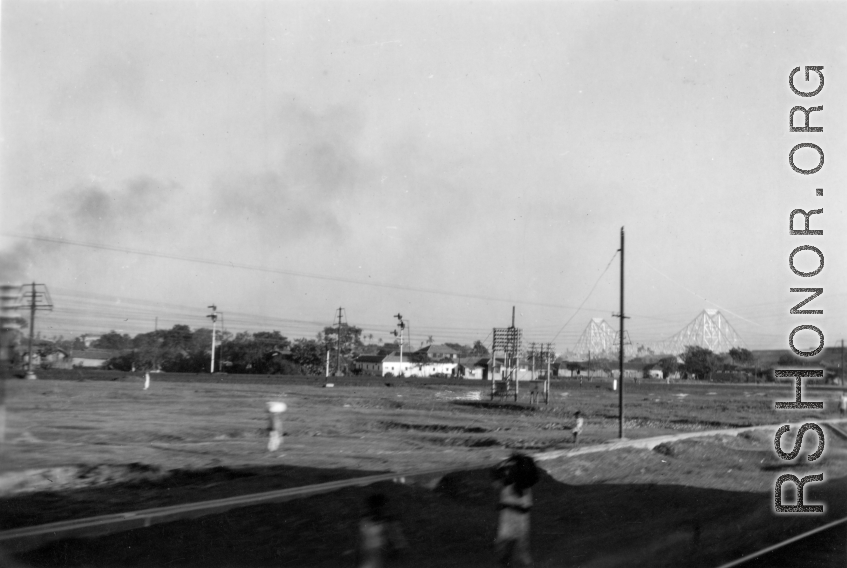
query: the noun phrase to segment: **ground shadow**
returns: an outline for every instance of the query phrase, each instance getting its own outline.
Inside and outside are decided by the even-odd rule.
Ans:
[[[21,555],[15,559],[29,566],[132,566],[137,567],[180,566],[190,567],[257,566],[351,566],[356,527],[366,496],[378,491],[388,495],[390,509],[400,520],[410,546],[394,565],[402,567],[491,566],[493,561],[492,546],[497,524],[497,496],[487,469],[449,474],[432,489],[386,482],[363,488],[353,488],[277,504],[257,505],[192,520],[179,521],[93,539],[61,541]],[[623,485],[571,485],[557,481],[545,474],[533,491],[536,503],[532,513],[532,550],[537,566],[599,566],[710,567],[735,559],[845,514],[846,478],[807,488],[807,500],[828,502],[827,515],[774,517],[768,494],[651,484]],[[831,554],[846,553],[843,537],[826,544]]]
[[[200,469],[178,469],[164,470],[145,464],[130,464],[121,468],[121,481],[99,484],[91,487],[61,491],[47,491],[20,494],[0,499],[0,530],[31,526],[53,522],[209,500],[296,487],[377,474],[387,472],[334,468],[330,469],[284,465],[265,466],[257,465],[238,467],[215,467]],[[107,466],[81,467],[79,476],[104,477],[113,469]]]

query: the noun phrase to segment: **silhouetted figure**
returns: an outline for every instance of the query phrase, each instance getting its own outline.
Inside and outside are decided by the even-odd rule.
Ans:
[[[572,431],[573,435],[573,441],[576,446],[578,443],[578,436],[582,433],[584,426],[584,420],[581,415],[580,411],[576,411],[574,415],[575,420],[575,424]]]
[[[407,545],[398,522],[385,512],[387,500],[384,494],[375,494],[368,497],[366,504],[366,512],[359,522],[356,563],[357,568],[385,568],[389,559],[393,558]]]
[[[515,454],[494,468],[493,474],[500,487],[499,514],[498,530],[495,544],[499,563],[504,566],[512,566],[514,561],[520,566],[530,566],[532,562],[529,547],[530,511],[533,502],[531,488],[538,480],[538,470],[533,459],[522,454]]]

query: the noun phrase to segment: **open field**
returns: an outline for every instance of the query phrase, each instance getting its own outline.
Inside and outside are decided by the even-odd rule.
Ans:
[[[52,521],[291,487],[377,472],[474,465],[481,470],[447,476],[435,490],[387,484],[379,488],[388,493],[409,534],[410,550],[398,566],[489,566],[497,510],[485,467],[515,450],[531,452],[571,448],[572,413],[578,408],[588,420],[582,444],[599,444],[617,437],[617,396],[605,381],[555,383],[550,405],[488,404],[486,383],[467,381],[439,384],[364,381],[331,389],[320,388],[322,381],[279,378],[248,382],[240,377],[156,377],[147,392],[140,376],[114,374],[114,380],[60,380],[10,381],[7,390],[8,424],[0,469],[0,530]],[[825,483],[806,487],[806,503],[827,502],[827,519],[847,513],[847,442],[827,431],[826,452],[820,462],[783,462],[773,453],[773,431],[759,431],[736,436],[677,441],[651,450],[630,449],[570,456],[539,462],[547,473],[535,492],[533,549],[539,566],[709,566],[824,521],[824,516],[774,518],[770,507],[774,478],[783,472],[805,475],[825,471]],[[363,497],[374,489],[346,489],[338,492],[277,505],[256,506],[223,514],[84,541],[57,543],[21,556],[28,565],[158,566],[168,557],[177,566],[336,566],[345,556]],[[791,399],[791,386],[639,383],[626,385],[626,437],[637,438],[701,430],[835,418],[836,390],[807,388],[805,399],[827,401],[823,412],[774,411],[773,401]],[[276,453],[267,452],[265,401],[286,401],[284,446]]]

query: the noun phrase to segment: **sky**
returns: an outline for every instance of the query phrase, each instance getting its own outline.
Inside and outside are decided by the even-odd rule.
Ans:
[[[512,305],[526,341],[553,342],[559,352],[573,347],[592,317],[618,326],[621,228],[625,227],[625,308],[630,341],[647,346],[674,335],[705,309],[719,309],[750,349],[786,348],[793,327],[812,323],[825,333],[827,347],[847,336],[844,239],[845,113],[847,3],[781,2],[175,2],[5,1],[0,16],[0,164],[0,281],[46,284],[55,308],[36,317],[36,331],[49,338],[116,331],[132,335],[178,324],[207,328],[212,304],[232,331],[278,330],[288,337],[313,337],[343,309],[344,321],[363,328],[367,341],[388,341],[399,312],[408,321],[412,343],[489,341],[491,328],[511,325]],[[803,65],[824,66],[825,88],[815,97],[798,97],[788,88],[789,71]],[[816,245],[825,255],[825,268],[815,277],[796,277],[788,265],[790,251],[800,245]],[[811,141],[823,148],[826,165],[814,175],[799,175],[787,163],[791,147]],[[810,118],[824,132],[789,133],[788,110],[797,105],[825,107]],[[825,209],[810,222],[824,236],[790,236],[788,214],[796,209]],[[805,297],[790,287],[823,287],[825,293],[805,308],[824,309],[824,315],[789,315],[789,309]],[[808,250],[795,256],[798,270],[813,271],[818,259]],[[818,155],[806,148],[795,154],[798,167],[813,168]],[[802,330],[794,340],[800,349],[818,343],[814,333]],[[797,89],[816,89],[817,78],[795,75]]]

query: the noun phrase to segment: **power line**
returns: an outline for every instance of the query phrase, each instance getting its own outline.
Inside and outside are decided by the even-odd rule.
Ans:
[[[333,276],[278,269],[241,263],[220,261],[210,259],[163,253],[126,247],[84,242],[40,235],[28,235],[14,232],[2,231],[1,235],[32,240],[104,250],[203,264],[291,276],[382,288],[480,300],[565,309],[572,309],[572,306],[515,300],[490,296],[484,296],[378,282],[371,282]]]
[[[613,261],[616,257],[619,251],[616,250],[609,262],[607,264],[605,268],[596,281],[580,305],[571,316],[559,330],[553,338],[551,342],[555,342],[559,335],[562,331],[570,322],[576,315],[580,310],[585,303],[589,298],[593,292],[597,285],[605,274]]]

